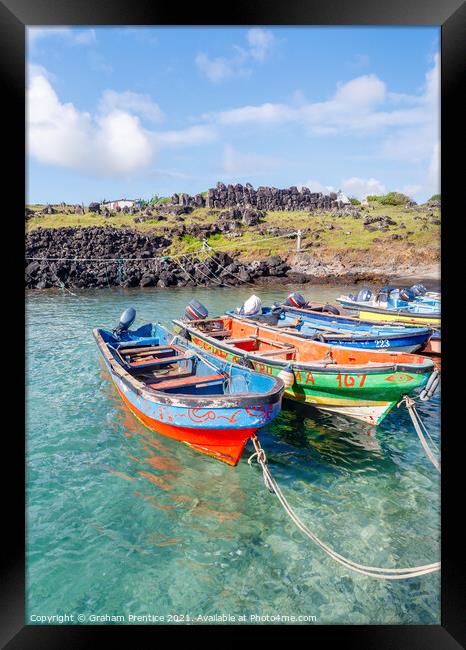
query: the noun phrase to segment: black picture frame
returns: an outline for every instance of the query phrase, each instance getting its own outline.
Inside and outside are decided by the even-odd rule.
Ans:
[[[24,330],[24,269],[25,139],[25,26],[42,25],[353,25],[441,25],[442,197],[442,262],[443,324],[449,335],[444,338],[442,368],[442,525],[441,626],[308,626],[305,631],[307,642],[314,643],[320,637],[323,643],[338,644],[346,648],[369,648],[452,649],[466,645],[464,567],[461,498],[462,458],[459,438],[464,435],[460,408],[465,385],[454,341],[461,341],[461,323],[456,313],[456,302],[450,282],[462,267],[462,239],[458,234],[458,189],[464,191],[462,133],[466,7],[460,0],[393,0],[384,3],[367,0],[322,0],[318,2],[260,0],[253,3],[238,0],[219,9],[195,4],[183,7],[173,3],[156,4],[141,0],[126,2],[119,0],[0,0],[0,64],[3,94],[3,113],[6,127],[3,140],[6,164],[3,172],[4,192],[8,192],[8,235],[15,253],[9,262],[7,279],[13,294],[16,333]],[[121,642],[128,634],[133,647],[143,647],[137,641],[141,634],[148,635],[152,646],[161,639],[162,629],[145,626],[34,626],[24,624],[25,559],[24,476],[25,444],[17,423],[24,414],[24,396],[19,387],[24,384],[25,365],[15,348],[11,352],[17,405],[3,403],[4,409],[13,410],[16,426],[4,426],[5,461],[13,470],[3,494],[3,520],[9,524],[2,530],[5,565],[0,586],[0,643],[11,650],[96,647],[109,642],[110,634]],[[233,641],[245,628],[215,629],[210,627],[188,628],[192,640],[201,633],[212,635],[222,646]],[[290,625],[272,630],[276,638],[291,632]],[[261,627],[246,629],[247,636],[261,634]],[[169,635],[180,633],[180,628],[169,627]],[[460,208],[464,213],[464,198]]]

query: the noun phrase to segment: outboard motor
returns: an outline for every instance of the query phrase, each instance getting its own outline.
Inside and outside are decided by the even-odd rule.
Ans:
[[[294,307],[298,308],[302,308],[306,307],[307,303],[307,302],[302,295],[297,292],[291,292],[287,298],[284,303],[285,305]]]
[[[189,320],[200,320],[208,318],[208,311],[206,307],[196,299],[193,299],[185,308],[184,316]]]
[[[381,288],[380,288],[377,295],[377,298],[376,298],[379,303],[388,303],[389,298],[391,293],[395,290],[395,287],[391,286],[385,286]]]
[[[372,292],[369,288],[365,287],[366,288],[361,289],[357,295],[357,301],[360,302],[366,302],[370,300],[372,296]]]
[[[407,302],[411,302],[411,301],[415,300],[416,297],[414,292],[409,288],[403,288],[405,289],[401,289],[399,295],[401,299]]]
[[[409,288],[413,292],[415,296],[422,296],[426,294],[427,290],[425,286],[421,284],[416,284]]]
[[[113,331],[115,336],[119,337],[130,328],[134,321],[136,316],[136,311],[132,306],[123,312],[120,317],[118,325]]]
[[[240,309],[239,314],[249,316],[257,315],[262,313],[262,303],[260,298],[254,295],[253,295],[245,301]]]

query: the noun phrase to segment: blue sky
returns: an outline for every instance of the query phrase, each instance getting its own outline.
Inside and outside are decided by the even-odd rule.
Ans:
[[[420,202],[439,191],[439,92],[439,28],[378,27],[126,28],[28,28],[27,134],[28,138],[27,197],[28,203],[96,201],[106,199],[163,196],[182,191],[194,194],[214,186],[217,181],[281,187],[306,185],[317,191],[342,190],[352,197],[394,190],[404,191]]]

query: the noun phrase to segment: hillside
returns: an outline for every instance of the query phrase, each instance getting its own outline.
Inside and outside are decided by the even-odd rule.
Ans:
[[[134,214],[114,213],[108,216],[89,212],[79,215],[62,206],[52,206],[55,214],[43,214],[44,206],[27,206],[31,213],[26,222],[26,233],[39,228],[89,227],[104,226],[128,229],[151,236],[163,237],[169,242],[162,252],[167,255],[194,251],[200,249],[204,238],[214,249],[237,251],[243,260],[262,259],[276,253],[294,262],[296,246],[295,240],[274,237],[302,230],[302,257],[306,255],[322,265],[337,261],[347,265],[370,264],[376,269],[398,264],[419,265],[437,265],[440,257],[440,208],[436,206],[387,206],[373,200],[367,207],[353,206],[338,210],[256,211],[257,215],[248,226],[244,219],[232,216],[232,210],[205,208],[181,208],[163,204]]]

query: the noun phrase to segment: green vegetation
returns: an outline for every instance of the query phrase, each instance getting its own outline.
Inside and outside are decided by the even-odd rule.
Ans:
[[[351,205],[360,205],[361,203],[361,201],[355,197],[351,197],[349,198]]]
[[[367,200],[371,202],[377,202],[383,205],[396,206],[404,205],[411,201],[410,197],[402,193],[396,192],[390,192],[385,195],[378,196],[376,195],[368,195]]]
[[[441,194],[433,194],[428,200],[428,202],[433,201],[441,201]]]
[[[379,201],[373,201],[369,208],[361,208],[361,219],[349,215],[337,216],[333,212],[281,211],[268,212],[260,225],[252,227],[241,226],[237,234],[220,233],[208,236],[208,242],[214,249],[238,251],[244,259],[258,259],[277,254],[286,255],[295,251],[296,239],[287,237],[275,238],[276,233],[303,230],[302,250],[322,260],[340,254],[350,263],[360,255],[374,256],[375,260],[389,256],[394,259],[397,254],[422,255],[427,259],[435,261],[439,258],[440,225],[440,212],[438,208],[426,208],[422,211],[406,208],[406,201],[397,205],[387,205]],[[83,215],[62,213],[33,217],[26,221],[26,231],[41,227],[45,228],[105,226],[126,228],[167,236],[173,240],[165,254],[186,253],[201,249],[203,234],[195,235],[187,233],[178,236],[175,231],[181,227],[204,226],[216,224],[221,210],[205,208],[195,208],[191,213],[180,215],[166,214],[162,220],[150,220],[139,223],[134,222],[135,215],[127,214],[121,212],[109,217],[87,212]],[[387,215],[396,223],[386,231],[371,231],[364,227],[365,215],[370,217]],[[44,206],[27,206],[36,212]],[[402,239],[393,239],[393,235],[399,235]]]

